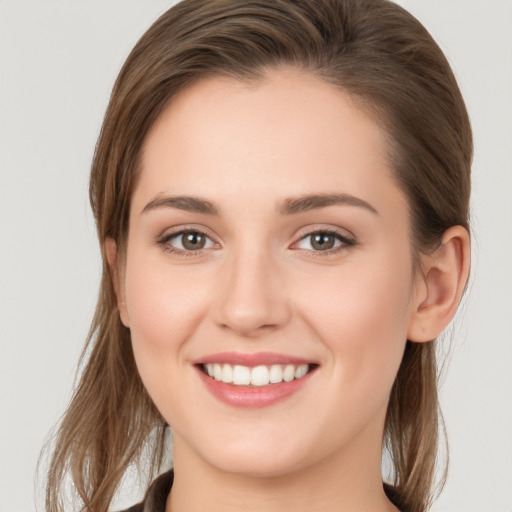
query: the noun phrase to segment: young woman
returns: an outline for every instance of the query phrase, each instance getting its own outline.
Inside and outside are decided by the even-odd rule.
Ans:
[[[100,297],[84,358],[82,377],[58,433],[47,489],[47,511],[59,511],[63,482],[68,471],[85,511],[106,512],[128,466],[149,450],[149,473],[163,472],[133,511],[158,512],[254,510],[277,511],[426,511],[431,503],[439,424],[435,340],[456,312],[469,272],[468,213],[472,143],[467,112],[449,65],[430,35],[410,14],[388,0],[185,0],[166,12],[144,35],[129,56],[114,87],[92,166],[90,192],[104,263]],[[173,469],[160,467],[169,429],[172,433]],[[393,462],[390,476],[381,474],[383,449]]]

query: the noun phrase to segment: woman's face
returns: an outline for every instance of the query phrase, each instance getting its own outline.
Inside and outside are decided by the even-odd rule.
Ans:
[[[379,466],[382,434],[388,399],[419,300],[412,267],[407,200],[394,182],[387,156],[387,139],[379,127],[340,90],[296,69],[271,70],[264,81],[245,84],[226,78],[210,78],[188,88],[174,98],[149,132],[143,150],[141,174],[132,198],[126,259],[121,273],[121,316],[131,333],[138,370],[151,397],[173,430],[177,462],[183,454],[224,471],[255,475],[278,475],[317,464],[338,463]]]

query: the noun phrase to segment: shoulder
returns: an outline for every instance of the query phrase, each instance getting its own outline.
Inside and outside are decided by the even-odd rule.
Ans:
[[[150,486],[147,491],[143,501],[131,507],[119,512],[165,512],[166,502],[167,498],[172,486],[174,473],[172,470],[162,474],[155,479]]]

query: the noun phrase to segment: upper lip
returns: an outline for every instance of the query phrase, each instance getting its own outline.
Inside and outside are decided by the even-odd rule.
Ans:
[[[231,352],[223,352],[204,356],[192,362],[197,365],[212,364],[216,363],[220,364],[227,363],[225,364],[238,365],[252,367],[263,365],[286,364],[300,365],[305,364],[314,364],[313,361],[298,357],[289,355],[270,352],[249,353]]]

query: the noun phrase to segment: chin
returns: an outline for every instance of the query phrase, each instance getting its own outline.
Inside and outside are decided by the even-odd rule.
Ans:
[[[204,447],[203,454],[199,453],[200,457],[211,465],[223,472],[251,478],[267,478],[283,476],[302,469],[314,463],[307,455],[308,453],[318,455],[318,450],[311,451],[307,449],[307,440],[296,435],[300,429],[296,429],[292,436],[283,434],[284,429],[280,428],[278,433],[273,433],[260,429],[255,436],[239,436],[235,438],[217,437],[217,442]]]
[[[272,478],[281,477],[302,469],[305,465],[304,461],[296,457],[287,457],[282,454],[278,454],[270,455],[259,452],[252,454],[242,452],[242,454],[224,454],[224,459],[219,453],[219,458],[212,461],[214,466],[218,469],[224,472],[247,478]]]

